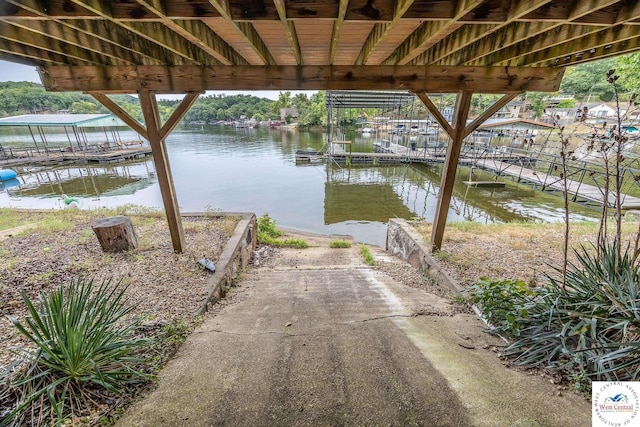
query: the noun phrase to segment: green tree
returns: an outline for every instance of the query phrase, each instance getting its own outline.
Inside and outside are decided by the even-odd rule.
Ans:
[[[87,101],[77,101],[72,103],[68,111],[73,114],[92,114],[96,113],[98,109],[97,105],[91,102]]]
[[[633,54],[617,57],[615,61],[615,66],[617,73],[620,77],[619,82],[629,91],[635,93],[640,93],[640,53],[635,53]]]
[[[526,99],[534,113],[533,114],[533,118],[540,118],[543,116],[547,103],[548,97],[548,93],[538,92],[526,92]]]
[[[611,58],[590,62],[569,67],[566,71],[560,86],[561,91],[568,93],[573,93],[576,98],[588,102],[601,98],[606,98],[612,95],[610,86],[606,83],[604,76],[608,70],[615,68],[616,59]]]

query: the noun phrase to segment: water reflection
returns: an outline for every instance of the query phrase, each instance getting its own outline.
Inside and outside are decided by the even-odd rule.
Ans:
[[[245,129],[240,131],[219,127],[177,129],[167,139],[167,148],[180,208],[184,211],[203,211],[207,209],[219,209],[227,211],[252,211],[259,215],[269,213],[279,225],[323,233],[352,234],[360,241],[384,245],[387,219],[421,217],[431,222],[434,217],[442,167],[419,165],[376,166],[320,164],[295,165],[295,151],[299,149],[321,150],[326,142],[322,133],[261,129]],[[19,172],[18,183],[5,183],[0,189],[0,206],[36,208],[59,208],[58,197],[63,193],[80,199],[82,208],[120,205],[130,203],[161,208],[162,201],[151,158],[141,161],[109,165],[72,165],[54,168],[14,168]],[[486,223],[519,220],[562,220],[561,200],[532,189],[509,183],[502,189],[469,188],[462,183],[472,173],[466,168],[460,168],[454,189],[448,221],[470,220]],[[354,150],[363,151],[371,147],[373,141],[354,134]],[[575,217],[594,217],[595,213],[577,206]],[[476,177],[481,180],[493,179],[491,175]]]

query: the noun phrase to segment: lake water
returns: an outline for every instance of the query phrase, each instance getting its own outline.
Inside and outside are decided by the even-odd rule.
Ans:
[[[294,152],[298,149],[322,149],[327,137],[321,133],[265,129],[239,129],[217,126],[195,126],[176,129],[167,139],[167,149],[181,212],[213,210],[255,212],[258,216],[267,213],[281,226],[323,233],[351,234],[359,241],[385,246],[387,219],[420,217],[433,221],[440,179],[440,167],[402,165],[396,166],[343,166],[322,163],[296,164]],[[161,208],[162,202],[152,159],[147,158],[139,161],[106,165],[71,165],[53,168],[16,167],[18,180],[0,185],[0,206],[44,209],[61,207],[59,197],[63,194],[79,198],[81,208],[108,207],[130,204]],[[561,221],[563,216],[560,198],[508,182],[504,189],[467,188],[462,182],[470,176],[468,168],[460,168],[447,221],[478,221],[483,223],[519,221]],[[0,135],[0,143],[4,148],[32,144],[30,135],[15,131]],[[353,151],[371,151],[372,139],[355,134],[347,136],[355,141]],[[574,218],[594,218],[598,213],[575,205]],[[49,135],[49,145],[65,145],[67,140],[65,134]],[[121,132],[122,139],[134,139],[136,134]],[[103,133],[88,134],[89,139],[105,138]]]

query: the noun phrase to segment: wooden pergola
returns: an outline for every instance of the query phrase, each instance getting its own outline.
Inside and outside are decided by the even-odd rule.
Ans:
[[[92,95],[151,143],[174,249],[182,252],[184,237],[164,140],[197,98],[204,90],[409,90],[416,94],[450,137],[432,238],[432,248],[439,248],[442,241],[462,140],[486,119],[522,91],[557,91],[565,66],[640,50],[640,2],[631,0],[164,0],[0,0],[0,59],[37,66],[44,86],[51,91],[83,91]],[[143,127],[106,96],[115,93],[138,93],[146,122]],[[472,93],[504,94],[502,98],[467,126],[467,119]],[[452,123],[447,123],[427,94],[458,92],[456,111]],[[167,123],[160,123],[155,94],[187,94]]]

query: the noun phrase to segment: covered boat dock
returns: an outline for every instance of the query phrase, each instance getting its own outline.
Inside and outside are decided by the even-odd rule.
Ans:
[[[119,128],[128,127],[126,123],[112,114],[30,114],[11,117],[0,118],[0,127],[10,127],[27,128],[33,145],[16,147],[0,146],[0,164],[9,165],[26,164],[47,164],[71,161],[77,161],[105,163],[146,156],[151,154],[151,147],[138,137],[132,140],[126,140],[121,137]],[[63,142],[58,141],[52,142],[51,137],[53,133],[65,135]],[[87,135],[89,130],[98,131],[99,139],[91,138]]]

